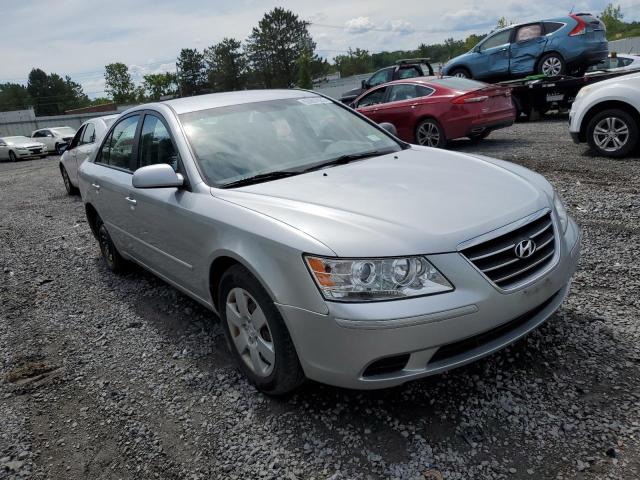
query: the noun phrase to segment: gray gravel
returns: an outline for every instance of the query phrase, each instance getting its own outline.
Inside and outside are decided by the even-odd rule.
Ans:
[[[515,126],[493,134],[477,147],[465,141],[454,142],[453,149],[490,155],[520,163],[547,176],[561,192],[584,231],[583,258],[567,303],[546,325],[509,349],[469,366],[393,389],[374,392],[348,391],[311,383],[288,399],[271,399],[256,392],[236,371],[227,354],[217,317],[140,268],[122,277],[113,276],[100,261],[98,249],[86,223],[81,199],[66,196],[55,158],[0,165],[0,478],[278,478],[353,479],[365,478],[448,479],[523,478],[633,479],[640,477],[640,330],[637,323],[640,304],[640,195],[640,158],[615,161],[590,156],[585,147],[571,144],[564,119]]]

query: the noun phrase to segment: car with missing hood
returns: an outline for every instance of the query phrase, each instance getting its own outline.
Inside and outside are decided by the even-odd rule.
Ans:
[[[21,159],[40,158],[44,158],[48,155],[48,151],[46,145],[40,142],[35,141],[29,137],[21,136],[8,136],[6,137],[0,137],[0,160],[8,160],[14,162]]]
[[[123,113],[79,172],[80,189],[88,220],[109,269],[118,273],[132,260],[218,314],[232,357],[251,383],[268,394],[283,394],[296,388],[307,378],[348,388],[370,389],[388,387],[460,366],[503,348],[542,324],[553,315],[566,297],[580,252],[580,229],[568,215],[558,194],[544,177],[512,162],[407,144],[345,105],[307,90],[257,90],[197,96],[138,106]]]

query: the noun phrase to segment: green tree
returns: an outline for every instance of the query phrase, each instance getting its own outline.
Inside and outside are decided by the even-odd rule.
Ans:
[[[40,116],[47,115],[56,115],[63,114],[66,110],[83,107],[89,104],[89,99],[83,92],[82,87],[68,76],[64,78],[57,74],[53,73],[49,74],[38,68],[31,69],[28,79],[27,90],[32,100],[36,115]]]
[[[263,16],[257,27],[254,27],[247,41],[246,48],[250,66],[254,71],[258,80],[267,88],[287,88],[295,84],[298,77],[298,66],[297,61],[306,49],[313,54],[315,45],[308,30],[309,22],[302,20],[293,12],[277,7]]]
[[[0,85],[0,111],[5,111],[26,109],[34,104],[27,88],[23,85],[15,83],[5,83]]]
[[[353,50],[349,48],[347,55],[339,55],[335,57],[334,62],[342,77],[371,72],[375,69],[372,57],[367,50],[357,48]]]
[[[177,90],[177,77],[175,73],[167,72],[165,73],[148,74],[143,76],[143,87],[149,99],[156,101],[160,99],[162,96],[175,95]]]
[[[472,49],[481,41],[487,36],[485,35],[470,34],[464,41],[464,47],[466,51],[468,51]]]
[[[204,52],[204,57],[207,69],[207,76],[209,85],[213,91],[226,91],[241,90],[245,88],[247,79],[247,60],[240,41],[232,38],[224,38],[221,42],[208,48]]]
[[[105,91],[113,100],[116,103],[126,104],[135,101],[136,93],[134,83],[126,65],[123,63],[118,62],[105,65]]]
[[[309,90],[313,88],[313,81],[311,73],[311,67],[312,57],[309,51],[305,50],[297,60],[298,76],[297,87],[304,89],[309,89]]]
[[[206,68],[203,54],[196,49],[182,49],[178,58],[177,65],[179,71],[178,76],[179,93],[183,96],[190,96],[204,93],[206,86]]]

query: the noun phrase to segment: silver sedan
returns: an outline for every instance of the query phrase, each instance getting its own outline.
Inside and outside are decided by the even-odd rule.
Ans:
[[[78,174],[87,216],[109,268],[117,273],[133,260],[220,315],[231,353],[248,379],[262,391],[277,395],[293,390],[306,378],[344,387],[366,389],[388,387],[463,365],[504,347],[539,326],[558,309],[567,293],[580,253],[580,232],[550,184],[541,176],[518,165],[494,159],[404,144],[384,129],[341,104],[307,91],[273,90],[214,94],[140,106],[123,113]]]

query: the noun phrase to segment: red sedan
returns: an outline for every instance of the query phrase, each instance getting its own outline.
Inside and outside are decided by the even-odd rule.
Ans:
[[[357,98],[352,105],[359,112],[377,123],[388,122],[395,126],[398,137],[407,142],[432,147],[444,147],[449,140],[465,137],[475,140],[480,140],[486,137],[491,131],[514,124],[516,113],[511,98],[511,88],[455,77],[436,78],[432,77],[406,79],[386,83],[368,91]]]

